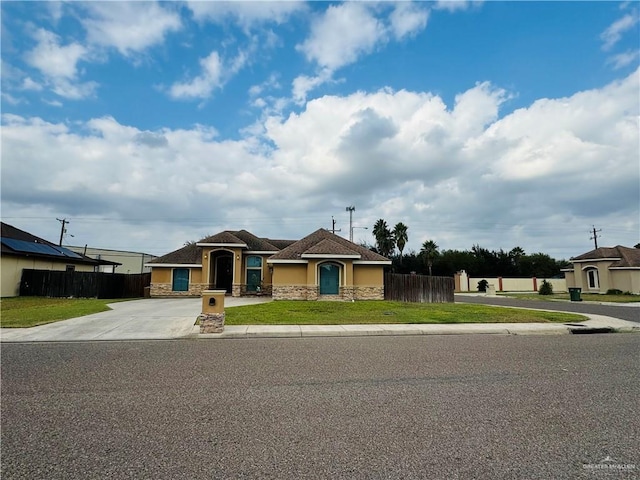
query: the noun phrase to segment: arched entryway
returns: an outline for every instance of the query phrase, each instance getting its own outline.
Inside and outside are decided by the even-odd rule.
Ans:
[[[340,266],[332,263],[324,263],[319,266],[319,291],[320,295],[339,295],[340,275]]]
[[[234,257],[232,252],[220,250],[222,251],[210,252],[210,283],[214,289],[224,289],[227,293],[231,293],[233,280],[233,265]]]

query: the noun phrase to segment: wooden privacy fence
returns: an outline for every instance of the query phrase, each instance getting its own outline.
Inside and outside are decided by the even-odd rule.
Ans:
[[[455,283],[453,277],[439,277],[420,275],[386,273],[384,277],[384,296],[385,300],[422,303],[441,303],[454,302],[454,295]]]
[[[145,287],[150,287],[151,273],[139,274],[130,274],[91,272],[75,272],[23,269],[20,287],[20,296],[68,297],[83,298],[131,298],[144,297]]]

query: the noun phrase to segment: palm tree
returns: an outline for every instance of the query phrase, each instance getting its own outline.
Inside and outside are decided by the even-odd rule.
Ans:
[[[373,230],[373,234],[376,240],[376,246],[379,253],[384,256],[388,256],[394,251],[395,242],[393,234],[389,229],[385,220],[383,219],[378,219],[374,225]]]
[[[438,253],[438,245],[432,240],[426,240],[422,245],[421,249],[420,254],[424,257],[427,264],[430,277],[432,274],[432,260]]]
[[[395,240],[396,245],[399,250],[400,254],[400,259],[402,262],[402,256],[404,248],[408,240],[408,235],[407,233],[408,227],[401,222],[398,222],[394,228],[393,233]]]

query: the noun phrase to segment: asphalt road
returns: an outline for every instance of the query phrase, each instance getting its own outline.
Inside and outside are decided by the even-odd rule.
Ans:
[[[543,301],[533,300],[525,300],[513,298],[507,298],[500,296],[475,296],[455,295],[455,302],[460,303],[473,303],[491,305],[498,305],[518,307],[559,311],[582,313],[588,313],[607,316],[640,323],[640,310],[637,306],[613,305],[605,305],[592,303],[580,302]]]
[[[210,340],[28,344],[3,344],[1,354],[2,479],[91,479],[96,478],[209,479],[247,478],[269,479],[334,478],[363,479],[483,478],[492,479],[637,478],[640,473],[640,418],[638,414],[640,334],[613,334],[574,336],[511,336],[493,335],[288,339]]]

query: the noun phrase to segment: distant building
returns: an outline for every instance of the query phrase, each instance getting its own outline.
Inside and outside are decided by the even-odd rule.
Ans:
[[[605,294],[609,290],[618,290],[635,294],[640,294],[640,249],[618,245],[614,247],[601,247],[571,259],[572,268],[563,269],[568,287],[580,287],[584,293],[596,293]]]
[[[53,243],[10,225],[2,222],[1,227],[1,297],[12,297],[19,296],[23,269],[62,271],[72,272],[76,271],[83,272],[92,272],[104,267],[105,261],[93,259],[73,251],[68,248],[59,246]]]
[[[114,262],[121,264],[117,266],[109,265],[103,265],[99,267],[101,272],[110,273],[138,274],[151,272],[151,267],[147,267],[145,264],[153,261],[156,257],[150,254],[139,252],[123,251],[99,248],[75,246],[67,246],[68,249],[94,259],[98,260]]]

